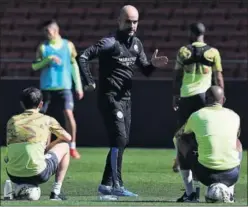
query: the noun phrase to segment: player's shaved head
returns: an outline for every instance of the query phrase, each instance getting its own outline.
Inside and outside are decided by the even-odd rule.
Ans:
[[[123,32],[127,35],[129,36],[133,36],[135,33],[137,29],[139,16],[139,12],[138,11],[134,6],[130,5],[125,5],[125,6],[121,8],[120,13],[118,20],[119,26],[119,30]]]
[[[206,103],[209,105],[218,103],[219,104],[223,105],[225,100],[224,92],[222,88],[218,86],[212,86],[207,90],[206,95]]]
[[[190,24],[189,29],[189,35],[190,43],[197,42],[204,42],[204,35],[206,30],[204,24],[199,22],[195,23]]]
[[[194,23],[190,25],[190,29],[191,33],[195,35],[196,36],[204,35],[205,31],[206,31],[205,27],[203,23],[197,22],[198,23]]]
[[[137,17],[137,18],[139,17],[139,13],[138,11],[134,6],[130,5],[126,5],[121,8],[119,19],[120,18],[133,17]]]

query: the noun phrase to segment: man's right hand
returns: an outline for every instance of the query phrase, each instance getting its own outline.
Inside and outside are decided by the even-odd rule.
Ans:
[[[174,111],[177,111],[179,108],[179,103],[180,97],[178,95],[174,95],[173,98],[172,106],[173,106]]]
[[[61,64],[61,59],[57,56],[53,55],[50,57],[52,61],[53,61],[59,65]]]
[[[76,91],[76,95],[78,100],[81,100],[84,96],[84,92],[82,91]]]

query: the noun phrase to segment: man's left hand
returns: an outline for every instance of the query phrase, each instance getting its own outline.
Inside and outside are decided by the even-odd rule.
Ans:
[[[84,96],[84,92],[82,91],[76,91],[76,95],[78,100],[81,100]]]
[[[156,49],[152,56],[151,62],[154,67],[159,68],[163,68],[167,65],[168,61],[168,58],[165,56],[157,56],[158,50],[159,49]]]

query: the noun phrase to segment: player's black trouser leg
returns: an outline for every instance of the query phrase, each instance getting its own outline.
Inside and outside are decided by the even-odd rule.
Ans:
[[[190,134],[186,134],[182,135],[182,137],[177,140],[178,156],[179,163],[182,170],[191,170],[194,163],[196,163],[197,159],[197,145],[194,134],[192,133]]]
[[[177,133],[181,128],[187,121],[191,114],[197,111],[205,106],[205,93],[201,93],[188,97],[181,97],[180,100],[179,105],[179,109],[177,112],[177,119],[178,117],[177,124]],[[192,139],[194,139],[193,135],[192,137],[191,135]],[[177,154],[177,160],[179,159]]]
[[[205,93],[201,93],[193,96],[187,97],[182,97],[180,98],[178,114],[178,128],[181,128],[186,122],[192,113],[196,112],[197,111],[205,106]]]
[[[110,143],[110,150],[107,156],[105,168],[101,184],[111,186],[123,186],[122,175],[122,164],[123,154],[126,147],[129,141],[130,128],[131,122],[131,100],[123,100],[117,101],[112,97],[105,97],[99,101],[99,106],[103,119],[105,125],[107,130]]]

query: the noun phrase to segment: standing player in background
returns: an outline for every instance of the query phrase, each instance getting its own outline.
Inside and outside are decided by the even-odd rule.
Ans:
[[[179,118],[178,123],[179,128],[183,126],[186,122],[190,115],[204,106],[205,98],[205,94],[206,90],[210,87],[213,81],[215,86],[217,85],[224,89],[224,84],[222,72],[221,58],[218,50],[208,45],[204,42],[205,26],[201,23],[194,23],[190,25],[190,44],[186,46],[180,48],[176,59],[175,72],[173,84],[173,107],[175,111],[179,110],[178,111]],[[179,167],[176,158],[173,166],[173,170],[178,173]],[[176,140],[174,136],[173,140],[176,148],[175,140]]]
[[[158,50],[155,51],[150,62],[147,58],[144,52],[143,46],[141,42],[135,35],[138,26],[139,14],[136,8],[130,5],[126,5],[121,10],[120,15],[118,20],[119,24],[119,29],[112,34],[102,39],[79,54],[78,61],[83,74],[87,74],[85,76],[86,85],[93,85],[93,80],[89,77],[90,73],[89,66],[89,61],[95,58],[99,58],[99,73],[98,106],[107,130],[110,143],[110,150],[107,156],[105,168],[101,184],[98,189],[99,192],[104,195],[129,196],[137,196],[137,195],[125,189],[122,179],[122,160],[124,151],[129,141],[129,137],[131,121],[131,98],[132,78],[135,67],[140,68],[144,75],[148,76],[157,68],[164,68],[169,60],[165,56],[157,57]]]
[[[36,61],[31,65],[34,71],[41,70],[40,83],[40,87],[44,96],[44,106],[42,110],[44,113],[47,111],[49,104],[53,104],[57,107],[62,110],[65,118],[65,122],[67,131],[71,134],[72,138],[72,142],[70,144],[70,153],[73,158],[79,159],[80,155],[76,149],[76,123],[73,112],[74,104],[73,95],[71,90],[72,88],[72,79],[74,80],[77,97],[79,100],[83,98],[84,93],[83,92],[79,69],[78,65],[75,59],[77,53],[74,45],[71,41],[61,38],[59,31],[59,27],[56,21],[52,20],[44,23],[43,26],[44,30],[47,40],[40,44],[37,50]]]

